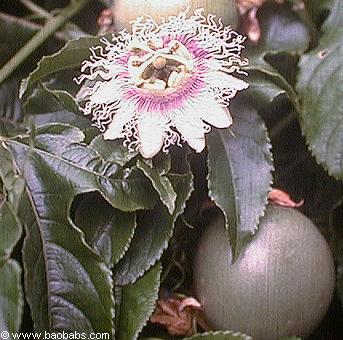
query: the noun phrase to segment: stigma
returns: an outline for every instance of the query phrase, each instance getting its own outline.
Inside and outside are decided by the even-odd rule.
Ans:
[[[194,64],[191,53],[187,49],[182,43],[176,40],[172,40],[164,46],[163,43],[150,41],[145,44],[141,42],[132,42],[130,48],[131,56],[128,63],[130,76],[135,86],[140,89],[148,91],[154,91],[158,94],[166,94],[177,90],[194,70]]]

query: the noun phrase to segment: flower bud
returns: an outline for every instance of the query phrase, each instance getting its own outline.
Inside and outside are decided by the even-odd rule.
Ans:
[[[195,9],[200,8],[204,8],[205,12],[213,14],[220,18],[225,26],[231,26],[232,28],[236,28],[238,19],[237,8],[235,4],[235,0],[116,0],[113,7],[115,22],[115,27],[117,31],[119,31],[125,28],[129,29],[131,27],[129,23],[133,20],[140,16],[148,15],[157,20],[162,17],[167,17],[177,15],[180,11],[184,11],[186,8],[190,8],[190,13],[194,12]]]

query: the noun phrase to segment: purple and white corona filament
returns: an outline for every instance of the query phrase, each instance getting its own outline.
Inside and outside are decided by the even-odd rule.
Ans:
[[[130,149],[138,149],[145,158],[154,157],[162,148],[165,152],[170,145],[179,144],[183,139],[197,152],[201,152],[205,146],[205,133],[209,132],[210,125],[220,128],[227,128],[233,123],[228,107],[230,99],[234,97],[237,91],[248,88],[247,83],[231,75],[234,71],[241,74],[240,67],[248,63],[240,57],[245,39],[229,27],[224,27],[220,20],[216,21],[214,15],[203,16],[203,10],[198,9],[189,17],[186,11],[157,23],[152,17],[139,17],[132,24],[132,33],[123,31],[113,36],[112,41],[102,38],[102,45],[92,47],[90,59],[84,61],[81,68],[82,75],[77,79],[78,84],[85,83],[77,95],[83,114],[92,116],[92,121],[104,134],[105,139],[123,138]]]

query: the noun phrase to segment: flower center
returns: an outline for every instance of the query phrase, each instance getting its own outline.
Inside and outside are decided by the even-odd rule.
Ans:
[[[145,44],[135,41],[131,42],[130,49],[132,56],[129,58],[128,65],[130,75],[136,87],[156,95],[164,95],[171,92],[175,92],[190,75],[194,69],[194,64],[191,53],[188,50],[182,43],[176,40],[173,40],[164,46],[163,42],[156,41]]]

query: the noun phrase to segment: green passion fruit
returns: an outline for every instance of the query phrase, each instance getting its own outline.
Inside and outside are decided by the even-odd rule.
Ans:
[[[301,213],[293,209],[274,206],[269,206],[262,220],[256,236],[236,262],[232,264],[232,255],[224,224],[224,219],[220,217],[207,227],[200,240],[194,267],[194,285],[197,297],[203,306],[206,317],[214,329],[224,329],[238,331],[251,335],[255,340],[274,340],[289,336],[307,337],[313,332],[324,316],[332,299],[335,281],[335,274],[333,258],[326,240],[312,222]]]

